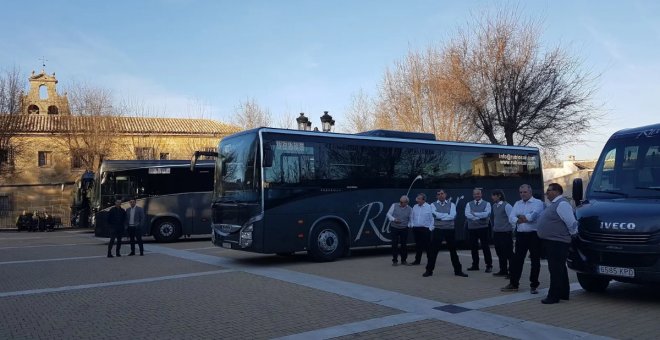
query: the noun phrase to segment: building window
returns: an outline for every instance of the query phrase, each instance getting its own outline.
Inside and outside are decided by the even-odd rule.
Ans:
[[[9,196],[0,196],[0,216],[4,217],[9,216],[10,212],[10,201]]]
[[[38,166],[41,167],[51,167],[52,165],[52,152],[50,151],[39,151],[38,154]]]
[[[5,166],[11,166],[13,162],[12,151],[10,148],[2,148],[4,149],[0,149],[0,168],[1,168]]]
[[[136,159],[139,160],[150,160],[155,159],[154,154],[154,148],[150,147],[138,147],[136,148],[135,149]]]
[[[161,160],[170,160],[170,154],[168,153],[161,152],[159,158]]]
[[[39,107],[36,105],[33,104],[28,106],[28,113],[31,114],[39,114]]]
[[[48,114],[51,115],[55,115],[59,114],[59,110],[58,110],[57,106],[52,105],[48,107]]]
[[[201,149],[201,151],[210,152],[215,152],[218,150],[214,147],[205,147]],[[199,158],[203,160],[210,160],[214,159],[213,157],[209,156],[203,156]]]

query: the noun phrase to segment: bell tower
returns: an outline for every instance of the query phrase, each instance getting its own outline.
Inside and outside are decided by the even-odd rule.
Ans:
[[[47,75],[44,68],[40,73],[36,75],[34,70],[29,78],[29,90],[27,94],[22,96],[22,106],[21,113],[29,115],[70,115],[70,111],[67,94],[60,96],[56,90],[57,79],[55,77],[55,72],[51,75]]]

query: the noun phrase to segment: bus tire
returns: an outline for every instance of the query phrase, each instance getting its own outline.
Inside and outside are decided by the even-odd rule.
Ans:
[[[180,224],[176,219],[170,218],[163,218],[155,221],[152,228],[152,234],[157,242],[172,242],[178,239],[181,235],[181,228]]]
[[[580,273],[578,271],[577,275],[578,281],[584,290],[590,292],[604,292],[609,285],[610,279],[608,278],[588,274]]]
[[[313,260],[321,262],[326,262],[333,261],[340,257],[344,254],[347,247],[347,242],[343,231],[336,223],[329,221],[322,221],[315,227],[310,240],[310,247],[308,253]]]

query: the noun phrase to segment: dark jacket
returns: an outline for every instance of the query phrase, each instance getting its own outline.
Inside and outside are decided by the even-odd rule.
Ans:
[[[107,221],[109,226],[116,231],[120,231],[124,229],[125,211],[123,208],[119,208],[114,205],[109,211],[107,217]]]

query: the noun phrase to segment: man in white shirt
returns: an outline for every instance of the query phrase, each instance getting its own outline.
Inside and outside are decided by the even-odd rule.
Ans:
[[[140,256],[144,256],[144,248],[142,238],[142,232],[143,234],[142,226],[145,220],[145,216],[143,208],[136,206],[136,201],[134,198],[129,201],[131,206],[126,210],[125,225],[129,235],[131,252],[130,251],[129,256],[135,255],[135,241],[137,237],[138,244],[140,252]]]
[[[409,224],[412,229],[415,242],[415,260],[408,265],[419,265],[421,262],[422,253],[428,249],[430,237],[430,233],[434,226],[433,210],[432,206],[426,203],[426,195],[423,193],[419,193],[416,198],[417,204],[413,207]]]
[[[509,217],[509,221],[516,226],[516,238],[514,254],[510,266],[510,283],[501,289],[501,291],[508,292],[518,291],[520,279],[524,262],[529,251],[531,261],[530,282],[530,293],[534,294],[538,293],[537,288],[540,284],[538,280],[540,271],[540,256],[541,248],[540,241],[537,234],[537,220],[544,208],[543,202],[533,197],[531,185],[524,184],[519,187],[519,192],[521,199],[515,203]]]
[[[472,259],[472,265],[466,270],[471,271],[479,271],[479,255],[478,251],[480,247],[484,255],[484,260],[486,264],[486,273],[492,272],[492,258],[489,242],[490,230],[489,226],[491,211],[491,204],[482,199],[482,190],[476,187],[473,191],[473,196],[474,200],[466,204],[465,213],[471,247]]]
[[[462,271],[462,267],[457,254],[455,240],[455,226],[456,208],[455,204],[447,200],[446,192],[441,188],[437,193],[438,200],[432,204],[434,210],[433,215],[435,220],[433,229],[431,233],[431,239],[427,256],[427,261],[426,270],[422,276],[427,277],[432,276],[440,246],[445,239],[450,256],[455,276],[465,277],[469,276]]]
[[[546,195],[550,203],[541,214],[539,218],[538,235],[543,245],[546,252],[551,281],[547,297],[541,301],[544,304],[553,304],[563,300],[569,300],[570,285],[566,265],[566,261],[570,244],[573,236],[577,234],[577,227],[578,223],[574,215],[572,207],[568,201],[563,197],[563,188],[557,183],[550,183],[547,188]]]

